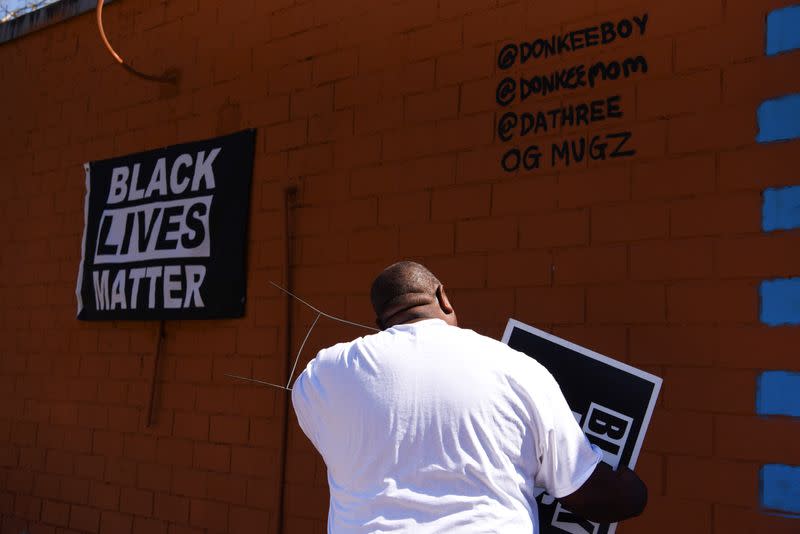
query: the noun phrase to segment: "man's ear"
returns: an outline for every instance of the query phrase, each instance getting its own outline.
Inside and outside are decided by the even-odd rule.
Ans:
[[[436,295],[439,307],[446,315],[450,315],[455,311],[449,300],[444,290],[444,286],[440,284],[436,290]]]

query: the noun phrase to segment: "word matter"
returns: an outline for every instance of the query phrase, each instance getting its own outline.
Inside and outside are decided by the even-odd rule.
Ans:
[[[96,270],[92,272],[96,310],[152,309],[159,308],[173,309],[200,308],[205,306],[200,292],[206,273],[206,266],[189,264],[190,265],[160,265],[127,269],[112,269]]]

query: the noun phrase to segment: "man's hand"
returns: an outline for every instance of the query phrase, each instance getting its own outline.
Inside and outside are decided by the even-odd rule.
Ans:
[[[647,503],[647,488],[641,479],[629,468],[622,466],[615,472],[607,463],[600,462],[591,476],[577,491],[558,500],[570,511],[588,520],[603,523],[611,523],[637,516],[642,513]]]

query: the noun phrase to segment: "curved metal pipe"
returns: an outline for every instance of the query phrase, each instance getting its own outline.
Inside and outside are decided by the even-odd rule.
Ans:
[[[150,81],[154,81],[164,83],[177,83],[178,78],[176,72],[168,72],[160,76],[148,75],[137,70],[125,62],[121,56],[115,51],[108,40],[104,30],[102,16],[102,12],[104,0],[98,0],[96,10],[96,19],[99,32],[102,40],[106,48],[118,64],[119,64],[130,73],[136,76]]]

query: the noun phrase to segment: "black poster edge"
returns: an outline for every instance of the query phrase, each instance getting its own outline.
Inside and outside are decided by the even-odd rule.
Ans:
[[[88,229],[88,223],[89,207],[91,188],[91,162],[84,163],[85,185],[84,210],[84,220],[81,244],[81,257],[78,270],[76,287],[77,307],[76,318],[79,318],[83,308],[82,288],[84,275],[84,266],[86,251],[86,240]]]

